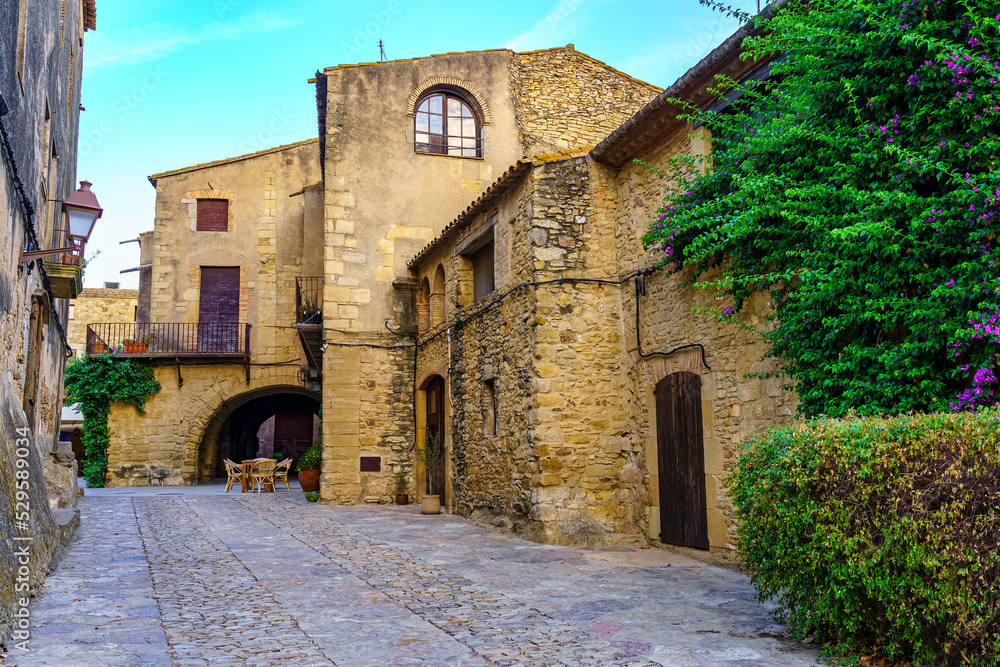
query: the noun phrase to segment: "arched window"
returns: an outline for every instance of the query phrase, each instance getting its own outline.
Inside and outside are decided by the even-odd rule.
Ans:
[[[431,315],[433,323],[435,326],[444,322],[445,318],[445,303],[444,299],[445,285],[445,275],[443,266],[439,264],[435,274],[433,289],[431,295]]]
[[[430,288],[428,279],[424,277],[417,294],[417,309],[418,331],[423,332],[427,331],[430,327]]]
[[[454,93],[439,90],[427,94],[419,100],[416,106],[415,119],[415,152],[467,157],[482,157],[482,124],[473,106]]]

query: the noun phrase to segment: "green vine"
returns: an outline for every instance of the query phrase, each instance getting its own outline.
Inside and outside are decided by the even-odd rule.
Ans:
[[[84,356],[70,363],[67,367],[65,376],[66,404],[78,406],[84,418],[84,432],[85,460],[83,471],[88,487],[95,488],[104,487],[107,470],[107,452],[110,434],[108,420],[111,402],[132,403],[140,414],[145,414],[144,409],[148,396],[156,393],[162,388],[150,366],[128,359],[118,358],[113,351],[106,354]]]
[[[888,414],[970,408],[991,403],[1000,395],[1000,291],[998,234],[1000,230],[1000,15],[995,2],[968,0],[929,3],[894,0],[788,0],[769,18],[755,19],[762,31],[742,42],[745,60],[779,54],[766,81],[753,80],[743,85],[720,76],[715,93],[730,93],[732,104],[714,112],[677,99],[688,119],[703,122],[712,134],[711,154],[675,158],[663,172],[674,182],[658,218],[644,236],[645,247],[688,282],[719,298],[717,317],[743,325],[768,344],[766,356],[777,360],[805,415]],[[773,309],[762,323],[754,322],[762,295]],[[725,12],[723,3],[705,0]]]

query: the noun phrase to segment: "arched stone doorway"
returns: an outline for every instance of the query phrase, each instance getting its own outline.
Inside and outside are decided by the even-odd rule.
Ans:
[[[225,475],[222,459],[227,458],[238,461],[259,456],[261,444],[258,438],[262,425],[275,417],[275,438],[280,441],[280,450],[283,455],[298,458],[314,441],[315,430],[311,422],[312,415],[319,415],[321,403],[320,394],[295,386],[273,386],[238,395],[224,402],[206,426],[198,454],[198,480],[203,483]]]

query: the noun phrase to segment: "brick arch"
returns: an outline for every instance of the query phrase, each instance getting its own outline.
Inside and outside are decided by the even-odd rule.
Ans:
[[[489,125],[492,121],[491,113],[485,99],[476,88],[467,82],[452,78],[442,78],[438,77],[426,80],[416,87],[408,99],[406,112],[408,116],[415,117],[415,111],[417,102],[424,93],[432,88],[439,87],[445,88],[450,87],[461,89],[470,95],[478,106],[483,125]]]

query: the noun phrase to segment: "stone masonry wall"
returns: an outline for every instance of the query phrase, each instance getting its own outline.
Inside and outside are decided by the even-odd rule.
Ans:
[[[28,247],[30,226],[42,248],[51,248],[55,238],[56,200],[65,200],[75,189],[82,52],[84,37],[81,2],[66,4],[64,17],[55,3],[26,3],[0,2],[0,21],[5,35],[0,41],[0,91],[6,108],[1,120],[11,148],[0,148],[0,281],[0,541],[4,548],[0,552],[0,653],[19,655],[16,645],[36,630],[23,618],[23,626],[15,614],[26,605],[72,534],[74,510],[57,508],[75,505],[75,465],[67,463],[66,450],[57,450],[64,366],[67,357],[59,326],[65,327],[68,305],[65,299],[49,299],[37,264],[20,264],[19,251]],[[30,336],[32,303],[40,307],[42,343],[35,347]],[[70,477],[74,483],[62,490],[45,482]],[[37,387],[26,386],[30,365],[37,368]],[[34,399],[34,419],[28,419],[24,404]],[[24,196],[15,185],[18,179],[23,185]],[[19,6],[27,11],[22,20]]]
[[[447,377],[451,402],[449,479],[454,511],[486,520],[544,542],[568,544],[642,544],[646,539],[642,443],[629,432],[625,374],[621,372],[620,286],[577,281],[584,278],[614,282],[613,230],[594,215],[592,203],[596,194],[588,158],[540,157],[531,173],[499,198],[491,209],[420,262],[418,280],[433,274],[439,262],[447,268],[447,322],[426,332],[417,374],[422,379],[435,372]],[[492,219],[496,267],[496,292],[477,304],[462,304],[463,264],[458,248],[488,227]],[[489,421],[487,380],[494,382],[499,428],[496,438],[485,432]],[[565,283],[523,286],[498,302],[494,301],[516,284],[562,279]],[[448,353],[447,340],[438,331],[451,327],[450,370],[440,368]]]
[[[640,359],[636,351],[635,290],[623,290],[623,307],[625,362],[629,368],[631,419],[644,439],[649,513],[649,537],[659,539],[659,497],[654,389],[656,383],[669,374],[684,371],[701,374],[709,537],[712,550],[722,557],[733,557],[735,545],[735,523],[733,507],[726,490],[726,480],[738,456],[740,445],[746,436],[763,428],[792,420],[797,405],[793,393],[780,390],[781,380],[746,377],[747,374],[776,371],[776,362],[760,360],[766,349],[760,339],[738,326],[717,321],[713,315],[697,311],[701,308],[722,309],[727,303],[715,300],[709,292],[680,285],[689,274],[672,275],[660,272],[646,278],[646,295],[641,299],[640,334],[644,353],[671,351],[679,346],[694,343],[704,344],[709,371],[704,365],[698,348],[684,350],[665,358]],[[629,164],[619,172],[605,171],[602,178],[610,183],[614,198],[605,201],[603,214],[615,221],[617,253],[622,273],[654,265],[656,258],[643,251],[640,238],[654,219],[670,184],[640,165]],[[686,129],[676,134],[643,160],[665,170],[672,155],[708,154],[711,140],[706,130]],[[765,294],[752,300],[746,322],[758,326],[770,307]]]
[[[422,387],[435,374],[445,379],[445,444],[449,453],[446,469],[447,503],[452,512],[490,521],[498,526],[525,531],[531,526],[532,478],[537,472],[537,458],[532,445],[529,415],[532,408],[532,354],[534,295],[530,289],[519,290],[497,304],[491,296],[476,304],[472,300],[472,283],[467,260],[454,251],[455,245],[486,236],[495,241],[495,297],[510,287],[531,278],[527,238],[518,233],[517,220],[530,216],[531,199],[516,191],[499,197],[494,209],[482,215],[450,243],[425,258],[418,279],[433,279],[440,265],[445,273],[445,321],[421,331],[418,364],[418,386]],[[426,391],[418,391],[419,443],[423,446],[425,434]],[[418,496],[423,494],[425,476],[416,460]],[[496,410],[496,428],[491,430],[493,416],[488,384],[492,384]]]
[[[95,323],[116,322],[134,322],[136,308],[138,303],[138,291],[127,289],[85,289],[71,303],[67,334],[67,338],[77,357],[85,353],[87,325]]]
[[[595,145],[663,90],[633,78],[595,59],[576,51],[571,44],[566,47],[512,54],[512,87],[516,93],[518,121],[522,133],[526,156],[545,154],[563,149]]]

